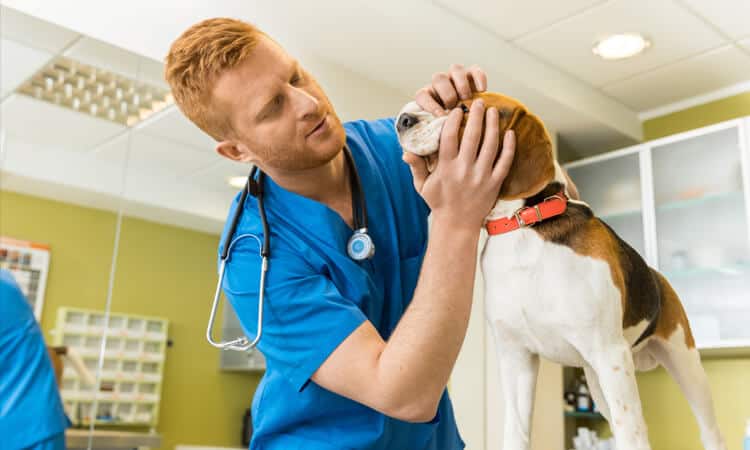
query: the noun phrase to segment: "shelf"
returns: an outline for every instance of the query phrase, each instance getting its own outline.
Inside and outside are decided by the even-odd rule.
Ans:
[[[575,411],[571,412],[566,410],[564,413],[565,417],[578,418],[582,419],[595,420],[606,420],[600,413],[596,412],[597,413],[589,412],[579,412]]]
[[[704,195],[700,197],[687,199],[675,200],[660,204],[656,206],[656,211],[667,211],[697,206],[714,201],[725,200],[735,200],[740,202],[743,207],[743,191],[728,191],[726,192],[722,192]]]
[[[722,200],[735,200],[741,202],[743,201],[743,191],[730,191],[705,195],[700,197],[687,199],[673,200],[656,206],[656,211],[666,211],[682,209],[700,205],[705,203]],[[642,208],[626,209],[619,211],[615,211],[604,214],[596,214],[600,219],[607,220],[631,218],[642,214]]]
[[[716,267],[699,267],[674,270],[662,272],[662,273],[668,280],[721,275],[726,276],[738,276],[750,272],[750,262],[745,262],[743,263],[739,263]]]
[[[72,416],[84,421],[96,399],[100,416],[104,417],[111,412],[113,419],[96,419],[95,424],[120,426],[141,425],[157,426],[167,342],[168,320],[156,317],[148,317],[114,313],[109,314],[111,328],[102,327],[105,315],[100,311],[61,307],[58,311],[57,325],[53,336],[57,344],[64,343],[71,348],[77,349],[84,357],[84,364],[94,375],[99,369],[101,343],[105,334],[107,345],[102,356],[104,363],[98,376],[101,383],[112,384],[106,390],[94,391],[94,387],[81,384],[78,376],[69,366],[65,368],[63,380],[66,388],[62,392],[63,399]],[[81,415],[76,411],[77,406],[83,408]]]
[[[743,340],[739,339],[731,340],[727,339],[722,341],[714,342],[696,342],[701,357],[706,358],[711,358],[744,357],[750,356],[750,339]]]
[[[620,211],[616,211],[609,213],[601,215],[597,215],[597,217],[603,220],[613,220],[629,218],[633,218],[641,215],[643,210],[639,208],[637,209],[629,209]]]

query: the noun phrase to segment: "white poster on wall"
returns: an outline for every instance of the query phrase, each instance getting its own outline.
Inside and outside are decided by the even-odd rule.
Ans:
[[[39,243],[0,236],[0,268],[9,270],[13,276],[31,305],[37,321],[41,320],[45,289],[49,268],[50,250],[48,245]]]

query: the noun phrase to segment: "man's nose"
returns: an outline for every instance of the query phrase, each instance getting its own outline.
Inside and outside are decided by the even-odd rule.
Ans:
[[[300,116],[305,117],[319,114],[319,100],[313,95],[301,89],[294,89],[295,95],[294,100],[296,104],[296,108],[300,115]]]
[[[402,113],[398,118],[396,127],[399,132],[403,132],[414,126],[419,121],[416,115],[408,113]]]

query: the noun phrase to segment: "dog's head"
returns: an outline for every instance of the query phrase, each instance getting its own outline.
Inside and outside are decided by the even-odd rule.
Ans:
[[[481,98],[486,108],[495,107],[499,113],[501,140],[506,130],[511,129],[516,133],[516,150],[511,168],[505,179],[499,194],[499,199],[508,200],[529,197],[541,191],[555,176],[555,166],[550,137],[541,120],[527,110],[525,106],[516,100],[498,93],[479,93],[469,100],[461,101],[459,106],[465,111],[459,134],[459,140],[467,121],[469,108],[472,102]],[[441,131],[447,116],[438,117],[421,109],[414,101],[404,106],[396,118],[396,127],[399,140],[403,150],[425,157],[428,161],[428,170],[432,170],[436,161]]]

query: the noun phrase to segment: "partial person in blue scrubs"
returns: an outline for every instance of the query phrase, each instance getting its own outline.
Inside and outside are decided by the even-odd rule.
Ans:
[[[448,117],[442,130],[440,155],[434,172],[429,175],[423,158],[402,155],[392,119],[341,123],[331,103],[312,75],[268,36],[251,25],[234,19],[210,19],[190,27],[174,42],[167,57],[165,74],[177,103],[188,118],[217,141],[217,152],[230,160],[256,165],[266,174],[263,195],[270,232],[270,258],[266,280],[262,337],[258,347],[266,359],[267,368],[252,403],[254,434],[249,448],[260,450],[372,449],[451,450],[464,448],[446,386],[466,333],[471,307],[479,235],[483,220],[494,204],[513,157],[514,137],[506,135],[501,151],[497,111],[474,101],[462,137],[458,134],[464,115],[457,102],[487,88],[483,70],[453,65],[449,72],[434,74],[433,81],[418,92],[416,100],[423,109]],[[223,288],[248,337],[257,333],[260,259],[257,241],[244,238],[233,247],[227,263]],[[376,248],[373,258],[354,261],[345,249],[355,222],[352,173],[343,147],[349,147],[364,194],[370,235]],[[256,200],[250,195],[241,205],[236,197],[228,216],[243,208],[234,236],[252,233],[264,239]],[[433,215],[429,237],[427,218]]]
[[[32,449],[37,450],[62,450],[66,448],[64,431],[70,424],[64,412],[55,377],[53,368],[40,327],[34,316],[31,306],[24,296],[10,272],[0,268],[0,450]]]

